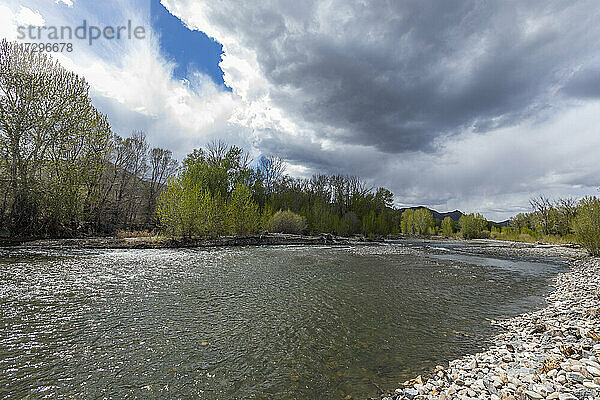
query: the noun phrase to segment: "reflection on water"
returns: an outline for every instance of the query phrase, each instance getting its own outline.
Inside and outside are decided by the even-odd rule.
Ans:
[[[491,330],[486,320],[520,313],[540,305],[549,279],[561,266],[471,258],[441,244],[447,251],[424,252],[403,246],[382,246],[347,248],[274,247],[201,250],[133,250],[28,252],[0,251],[0,393],[3,398],[42,397],[197,397],[210,399],[249,398],[364,398],[377,395],[377,387],[392,388],[399,382],[438,363],[478,349]]]
[[[523,275],[532,275],[537,276],[549,272],[549,267],[548,263],[527,261],[523,260],[509,260],[489,257],[485,257],[480,255],[462,254],[451,253],[449,254],[441,254],[431,255],[431,257],[445,260],[458,261],[463,263],[479,265],[479,266],[494,267],[509,272],[516,272]],[[558,264],[553,267],[558,269]],[[553,269],[551,265],[550,271]]]

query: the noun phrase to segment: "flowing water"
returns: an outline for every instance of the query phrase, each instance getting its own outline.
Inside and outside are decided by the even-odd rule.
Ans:
[[[200,250],[179,249],[147,250],[53,251],[0,250],[0,398],[132,398],[279,399],[364,398],[378,395],[378,388],[393,389],[400,382],[455,357],[481,349],[493,331],[488,320],[510,316],[542,306],[550,277],[564,268],[561,263],[544,260],[504,260],[471,255],[443,242],[434,246],[411,244],[384,246],[332,247],[255,247]]]

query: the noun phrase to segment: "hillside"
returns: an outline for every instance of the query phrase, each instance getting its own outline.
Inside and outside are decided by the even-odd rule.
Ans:
[[[423,206],[415,206],[411,207],[407,207],[398,209],[401,213],[409,209],[414,210],[424,208],[428,209],[432,214],[435,219],[442,220],[447,217],[450,217],[453,221],[458,221],[463,214],[461,211],[457,210],[446,212],[439,212],[430,208]],[[510,220],[506,220],[500,222],[488,221],[498,226],[510,226]]]

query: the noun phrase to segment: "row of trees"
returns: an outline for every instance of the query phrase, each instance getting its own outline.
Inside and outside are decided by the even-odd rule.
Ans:
[[[16,236],[54,236],[83,231],[98,232],[111,232],[118,228],[127,228],[149,223],[155,217],[153,209],[162,186],[176,166],[170,151],[158,148],[149,150],[143,132],[134,132],[130,138],[124,139],[113,133],[106,117],[92,105],[89,95],[89,86],[84,79],[65,69],[47,54],[28,50],[21,45],[3,40],[0,47],[0,233]]]
[[[510,227],[502,228],[501,232],[495,232],[495,237],[513,240],[536,240],[556,242],[579,242],[593,254],[600,255],[600,199],[595,196],[589,196],[577,201],[573,199],[560,199],[553,201],[543,195],[530,200],[532,211],[528,213],[520,213],[510,219]]]
[[[424,208],[414,210],[408,209],[401,215],[401,231],[406,234],[427,235],[460,236],[467,239],[492,237],[498,239],[506,240],[581,243],[592,255],[600,255],[600,198],[593,196],[586,197],[578,201],[571,199],[560,199],[553,201],[543,196],[530,199],[532,211],[528,213],[520,213],[510,219],[510,226],[504,226],[488,221],[480,213],[463,214],[457,222],[446,216],[442,221],[434,219],[430,211]]]
[[[162,228],[171,235],[180,236],[235,234],[243,234],[274,229],[278,226],[295,226],[295,233],[313,233],[331,232],[343,235],[361,234],[370,235],[385,235],[399,232],[399,212],[392,208],[393,195],[389,190],[382,188],[371,190],[357,177],[334,175],[316,175],[308,179],[297,179],[286,175],[283,160],[272,157],[261,157],[253,167],[248,153],[237,147],[218,142],[196,150],[186,157],[178,174],[169,180],[159,202],[158,213]],[[274,215],[282,223],[274,223]],[[293,213],[277,215],[281,211]]]
[[[445,217],[442,221],[436,220],[430,210],[423,208],[417,209],[408,209],[403,212],[401,216],[401,233],[411,235],[435,235],[452,236],[459,235],[464,238],[468,239],[489,237],[489,229],[493,224],[489,222],[479,213],[468,214],[462,215],[458,221],[454,221],[451,217]]]
[[[457,222],[448,217],[440,221],[434,219],[430,211],[424,208],[404,211],[401,217],[401,233],[422,235],[439,234],[450,237],[458,235],[467,239],[492,237],[498,239],[508,240],[580,243],[591,255],[600,255],[600,198],[593,196],[586,197],[578,201],[571,199],[560,199],[553,202],[544,196],[540,196],[529,201],[533,210],[528,213],[521,213],[510,219],[510,226],[504,226],[488,221],[480,213],[463,214]]]
[[[530,200],[530,204],[533,211],[528,213],[521,213],[511,218],[510,222],[512,227],[518,230],[525,228],[543,235],[548,235],[565,236],[572,233],[572,224],[577,212],[578,205],[576,199],[560,199],[553,201],[543,195]]]

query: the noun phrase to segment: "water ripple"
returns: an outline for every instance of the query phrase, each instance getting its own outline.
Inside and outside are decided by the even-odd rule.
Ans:
[[[357,398],[377,395],[376,385],[393,388],[401,380],[448,359],[479,348],[491,330],[485,319],[514,315],[539,305],[549,277],[561,268],[554,265],[472,260],[445,248],[442,256],[434,256],[408,246],[326,247],[279,246],[275,247],[208,250],[183,250],[28,251],[0,250],[0,397],[10,399],[28,396],[56,398],[152,397],[255,398]]]

